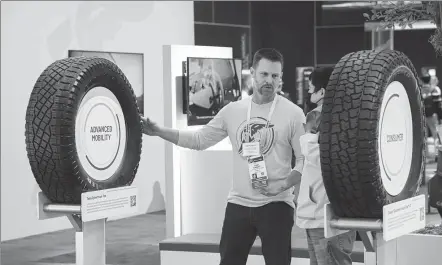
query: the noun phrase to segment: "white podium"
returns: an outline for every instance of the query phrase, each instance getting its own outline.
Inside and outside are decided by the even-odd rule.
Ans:
[[[105,227],[107,218],[127,216],[138,214],[138,206],[137,201],[138,189],[135,187],[126,186],[118,188],[87,192],[83,193],[81,197],[81,205],[54,204],[41,192],[38,193],[38,207],[37,211],[39,220],[43,220],[57,217],[66,216],[76,230],[75,236],[76,248],[76,265],[106,265],[106,246]]]

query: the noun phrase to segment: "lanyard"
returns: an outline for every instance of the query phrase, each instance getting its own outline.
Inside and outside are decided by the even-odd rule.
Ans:
[[[266,129],[268,128],[271,118],[275,109],[276,103],[279,95],[276,94],[269,112],[268,119],[267,117]],[[250,98],[250,101],[247,114],[247,131],[249,135],[251,135],[250,128],[251,109],[252,107],[252,98]]]

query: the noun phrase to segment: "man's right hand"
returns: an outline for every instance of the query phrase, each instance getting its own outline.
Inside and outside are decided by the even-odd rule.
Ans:
[[[143,133],[147,135],[153,136],[157,136],[163,139],[176,145],[178,144],[179,136],[179,131],[176,129],[172,129],[158,126],[157,124],[146,117],[141,117],[143,129]]]
[[[141,117],[142,122],[143,126],[143,133],[152,136],[157,136],[160,129],[158,125],[147,117]]]

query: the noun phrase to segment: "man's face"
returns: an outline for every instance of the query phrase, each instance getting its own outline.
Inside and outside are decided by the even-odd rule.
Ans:
[[[276,94],[277,90],[280,85],[280,83],[282,76],[282,64],[279,62],[273,62],[264,58],[258,62],[256,69],[251,68],[251,73],[253,77],[254,81],[254,93],[257,93],[262,96],[266,97],[270,97]]]

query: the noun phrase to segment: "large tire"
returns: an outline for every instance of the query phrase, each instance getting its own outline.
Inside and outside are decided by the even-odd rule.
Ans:
[[[382,218],[383,206],[394,202],[412,197],[418,193],[423,174],[423,164],[425,160],[425,125],[424,112],[418,76],[410,60],[401,52],[388,50],[380,51],[369,50],[347,54],[337,63],[325,91],[320,132],[320,156],[325,188],[335,214],[341,217],[364,218]]]
[[[126,77],[116,65],[105,59],[94,57],[75,57],[56,61],[46,68],[37,80],[30,97],[26,115],[26,130],[25,134],[28,157],[33,174],[43,193],[54,203],[62,203],[77,204],[81,203],[81,192],[119,187],[131,184],[136,174],[141,154],[142,136],[141,120],[134,93]]]

